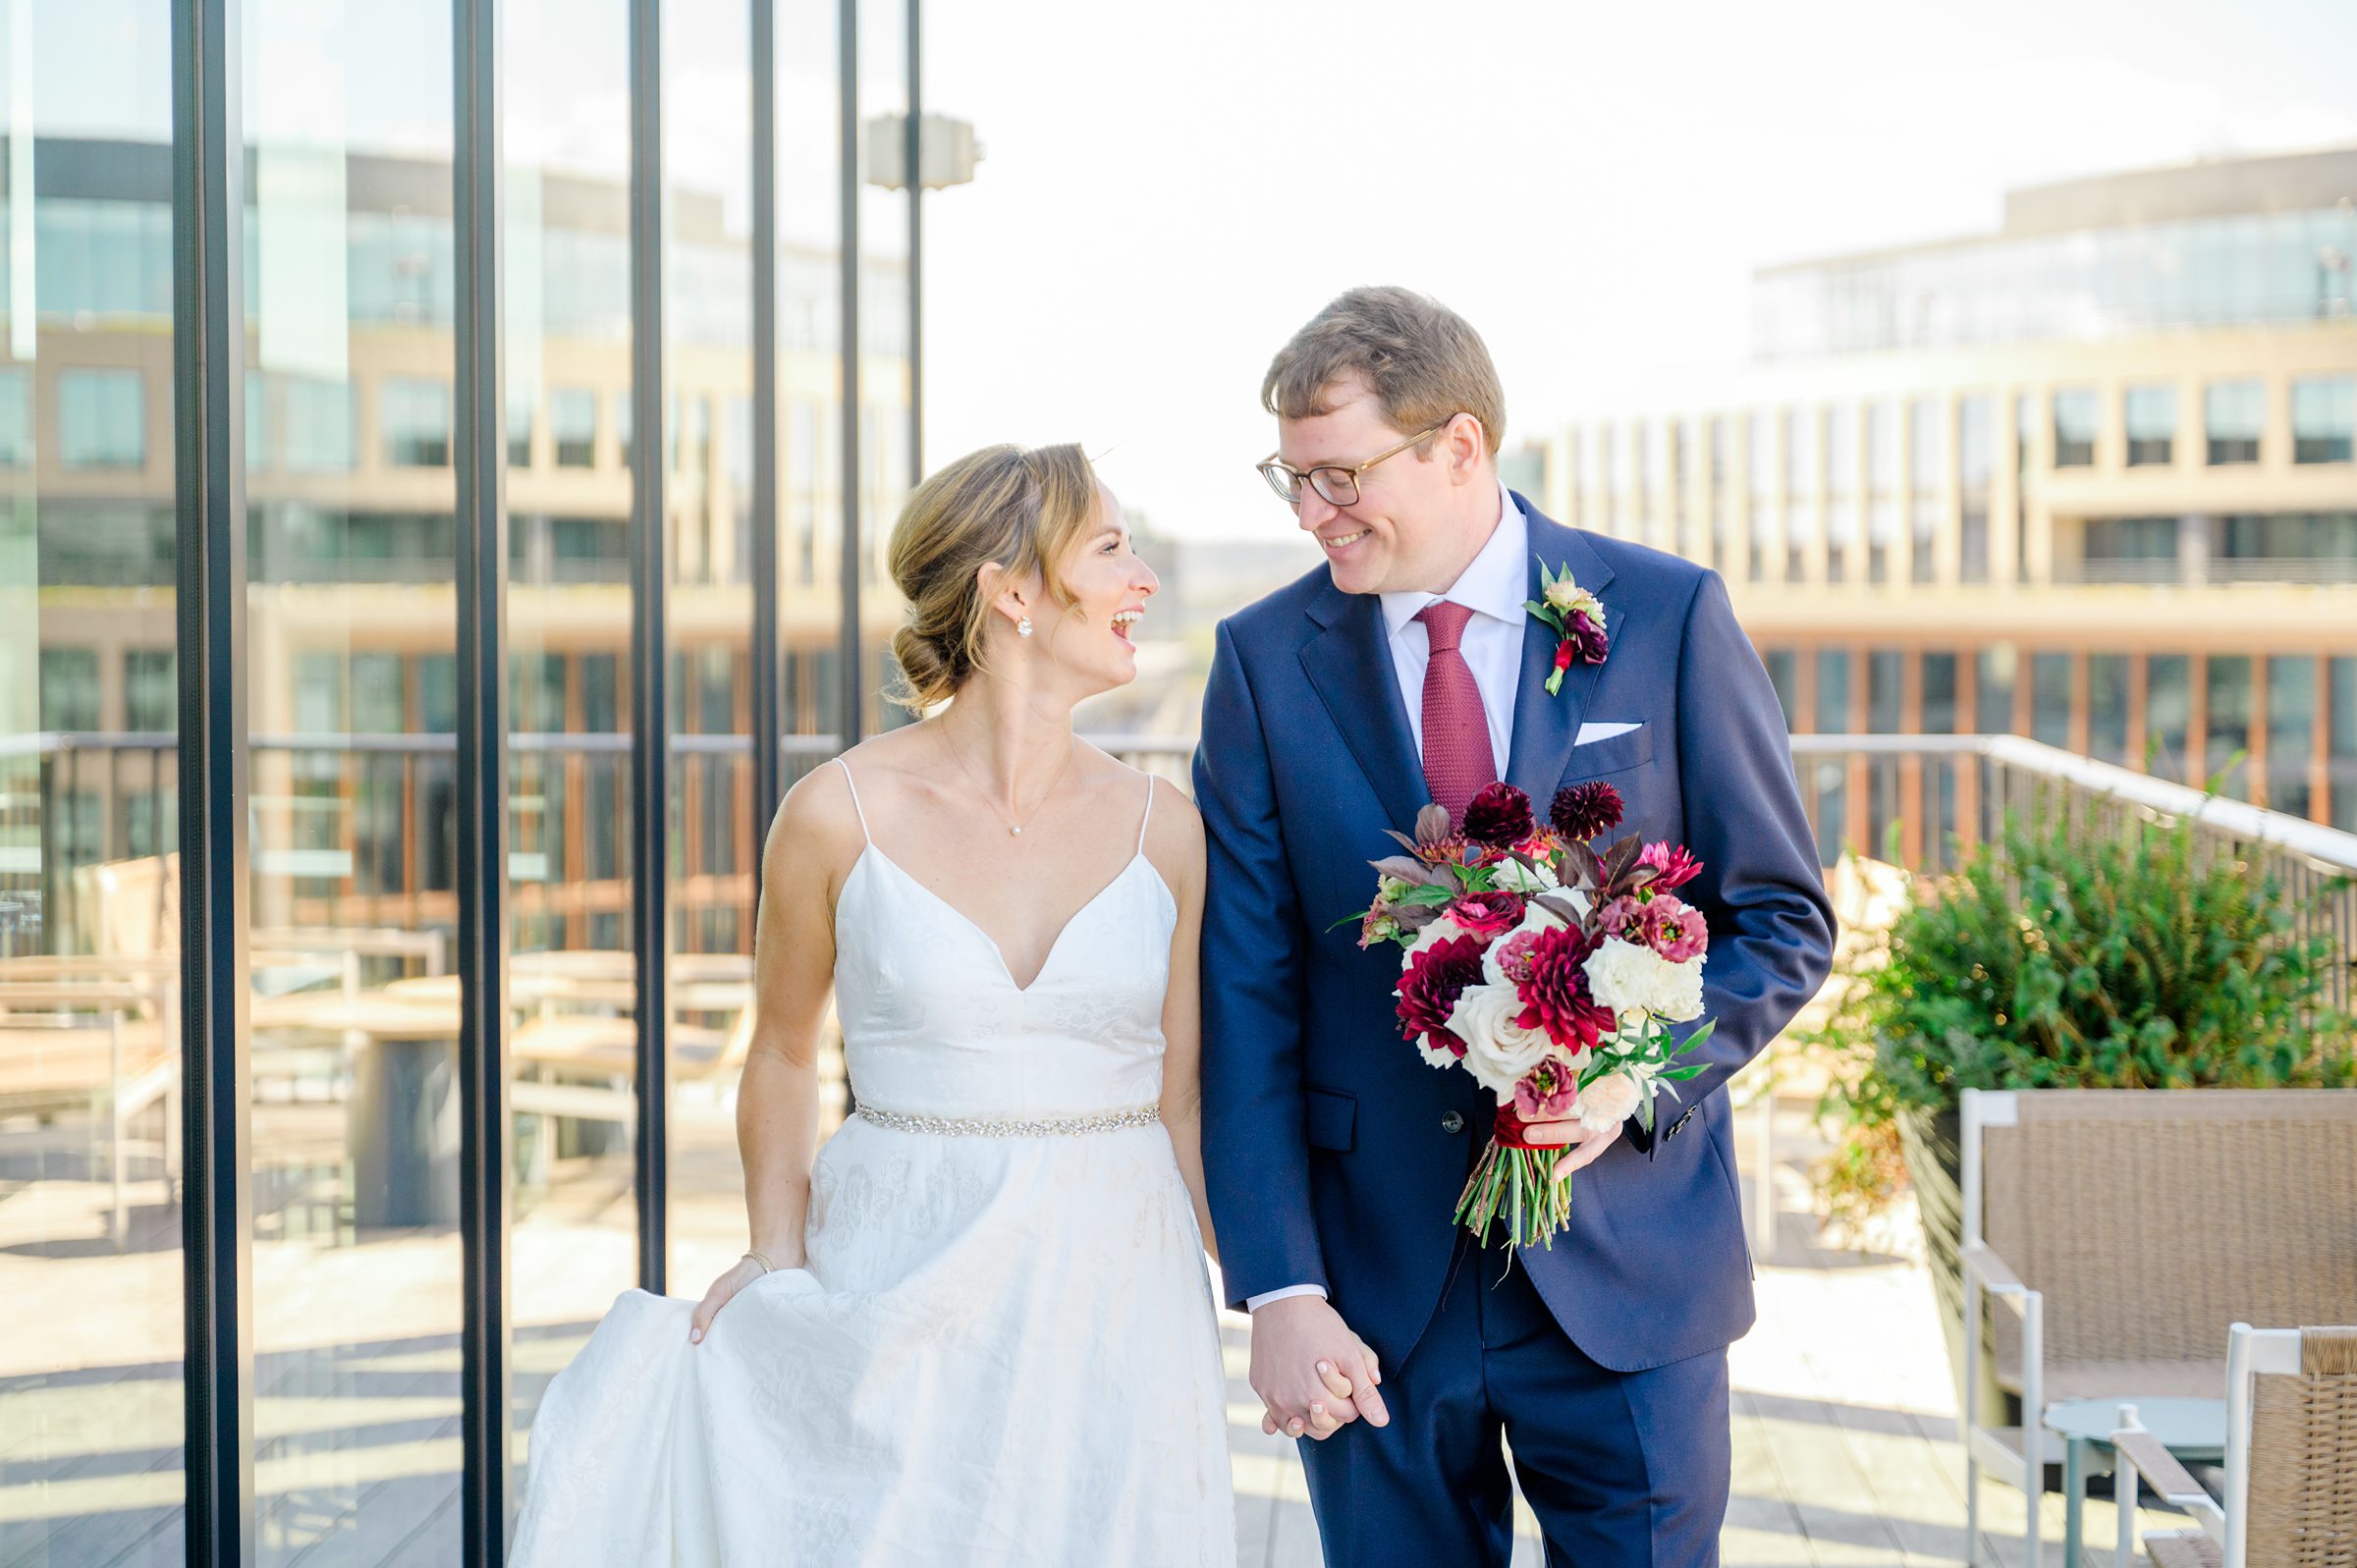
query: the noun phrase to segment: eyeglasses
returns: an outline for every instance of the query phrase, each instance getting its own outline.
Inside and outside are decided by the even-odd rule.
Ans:
[[[1286,504],[1297,508],[1301,502],[1301,485],[1305,480],[1325,502],[1343,509],[1356,504],[1359,499],[1358,476],[1373,466],[1443,430],[1455,415],[1353,466],[1323,465],[1307,470],[1296,470],[1274,457],[1257,464],[1257,470]]]

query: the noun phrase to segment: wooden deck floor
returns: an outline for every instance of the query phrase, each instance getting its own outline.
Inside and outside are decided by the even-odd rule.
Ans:
[[[1805,1165],[1815,1151],[1798,1108],[1786,1110],[1775,1183],[1783,1211],[1779,1244],[1759,1269],[1759,1325],[1733,1349],[1734,1494],[1722,1546],[1727,1568],[1944,1568],[1964,1563],[1962,1463],[1926,1274],[1909,1259],[1827,1249],[1806,1214]],[[0,1344],[0,1568],[99,1568],[178,1562],[179,1376],[165,1341],[178,1331],[178,1256],[168,1250],[74,1254],[9,1245],[9,1234],[61,1233],[61,1216],[31,1220],[22,1207],[64,1201],[34,1185],[0,1196],[0,1296],[13,1323],[74,1324],[78,1373],[32,1372]],[[374,1329],[402,1316],[361,1297],[360,1285],[384,1277],[385,1249],[411,1249],[400,1271],[422,1301],[437,1301],[455,1285],[455,1239],[421,1238],[345,1249],[376,1260],[340,1286],[313,1262],[301,1281],[320,1297],[304,1310],[350,1314],[349,1342],[326,1349],[262,1355],[257,1370],[257,1483],[267,1563],[356,1568],[449,1563],[457,1535],[458,1353],[454,1334]],[[1225,1320],[1241,1561],[1245,1568],[1304,1568],[1318,1562],[1316,1532],[1293,1445],[1259,1433],[1259,1408],[1244,1381],[1245,1324]],[[627,1271],[628,1236],[585,1200],[576,1227],[551,1238],[519,1231],[519,1290],[557,1260],[603,1276]],[[553,1327],[518,1333],[518,1393],[527,1399],[572,1355],[594,1309]],[[2114,1515],[2102,1500],[2088,1505],[2089,1561],[2109,1564]],[[1990,1484],[1982,1522],[2019,1528],[2020,1495]],[[715,1235],[734,1228],[733,1165],[711,1180]],[[1982,1562],[2024,1568],[2016,1538],[1990,1535]],[[2047,1499],[2045,1568],[2059,1568],[2060,1501]],[[1514,1568],[1542,1563],[1535,1530],[1525,1513]]]

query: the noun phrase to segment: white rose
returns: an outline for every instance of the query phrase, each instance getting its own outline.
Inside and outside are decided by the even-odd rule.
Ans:
[[[1447,915],[1442,915],[1429,922],[1416,936],[1412,943],[1404,949],[1402,961],[1403,973],[1408,960],[1441,941],[1463,937],[1469,934]]]
[[[1553,1047],[1544,1029],[1524,1029],[1514,1022],[1523,1005],[1510,986],[1481,985],[1469,987],[1461,994],[1451,1016],[1450,1029],[1468,1045],[1462,1064],[1475,1078],[1503,1100],[1512,1095],[1515,1082],[1539,1064]]]
[[[1674,1022],[1688,1021],[1701,1017],[1703,1010],[1703,966],[1705,955],[1697,955],[1694,959],[1683,963],[1672,963],[1664,959],[1654,1010],[1663,1019]]]
[[[1635,1079],[1625,1072],[1616,1071],[1587,1084],[1579,1091],[1576,1108],[1581,1125],[1591,1132],[1602,1132],[1619,1124],[1636,1111],[1640,1097],[1640,1088]]]
[[[1509,858],[1499,863],[1491,870],[1495,885],[1502,890],[1531,895],[1554,892],[1560,887],[1560,882],[1543,859],[1526,866],[1522,861]]]

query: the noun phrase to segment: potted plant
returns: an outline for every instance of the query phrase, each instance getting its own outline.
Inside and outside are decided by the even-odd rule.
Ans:
[[[2346,1086],[2353,1082],[2351,1019],[2328,1005],[2332,965],[2344,961],[2307,914],[2347,892],[2346,879],[2298,898],[2198,836],[2192,823],[2118,813],[2117,827],[2095,833],[2056,801],[2054,809],[2007,819],[2001,836],[1973,849],[1952,876],[1918,882],[1884,946],[1860,950],[1843,963],[1840,994],[1815,1042],[1831,1047],[1839,1069],[1828,1108],[1843,1125],[1822,1178],[1832,1207],[1853,1218],[1895,1194],[1899,1166],[1917,1195],[1929,1263],[1959,1384],[1959,1406],[1999,1416],[1993,1384],[1963,1396],[1959,1108],[1963,1089]]]

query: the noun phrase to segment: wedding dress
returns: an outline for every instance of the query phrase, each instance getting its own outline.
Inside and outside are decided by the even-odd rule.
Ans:
[[[836,1002],[858,1111],[823,1146],[813,1169],[804,1266],[761,1275],[720,1311],[701,1345],[688,1343],[689,1301],[628,1291],[546,1393],[530,1431],[529,1486],[512,1560],[525,1568],[658,1564],[901,1568],[922,1565],[1219,1565],[1235,1561],[1223,1364],[1198,1226],[1166,1131],[1157,1120],[1169,950],[1178,909],[1142,846],[1136,855],[1066,924],[1032,985],[1018,988],[991,937],[868,842],[841,891],[836,915]]]

